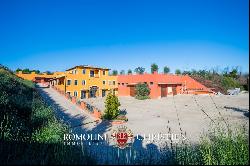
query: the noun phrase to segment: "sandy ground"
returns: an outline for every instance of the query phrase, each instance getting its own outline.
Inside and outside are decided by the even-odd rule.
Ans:
[[[149,148],[154,150],[153,154],[157,157],[159,157],[159,148],[170,142],[169,137],[161,137],[160,141],[158,138],[159,134],[171,134],[172,138],[177,143],[184,139],[193,143],[197,143],[202,133],[206,133],[209,129],[211,125],[216,126],[218,122],[221,124],[240,125],[244,125],[249,129],[249,94],[247,93],[234,96],[229,96],[223,95],[219,96],[197,95],[183,95],[171,96],[160,99],[138,100],[131,97],[118,97],[121,104],[120,109],[126,111],[128,119],[128,122],[123,125],[130,129],[131,129],[135,137],[133,147],[138,153],[138,150],[142,151],[140,158],[144,157],[148,154]],[[93,117],[69,101],[67,99],[52,88],[38,88],[38,89],[48,104],[50,104],[60,119],[70,125],[72,132],[77,134],[90,133],[106,134],[110,136],[113,130],[117,130],[118,125],[112,125],[108,122],[97,123]],[[90,153],[95,153],[95,157],[99,158],[98,163],[102,164],[107,162],[108,159],[113,164],[118,162],[112,158],[106,158],[102,156],[109,156],[114,154],[113,141],[111,140],[107,144],[103,143],[93,147],[91,143]],[[104,98],[94,98],[83,100],[103,110],[105,109]],[[155,136],[154,141],[151,141],[153,135]],[[137,138],[144,138],[144,140],[135,139]],[[111,153],[107,155],[102,154]]]
[[[234,96],[222,95],[218,96],[200,95],[182,95],[170,96],[165,98],[157,99],[143,100],[143,101],[135,99],[131,97],[118,97],[121,104],[120,109],[122,110],[126,109],[128,120],[127,127],[137,134],[144,135],[142,134],[150,135],[148,134],[167,133],[171,129],[171,133],[177,134],[186,133],[186,138],[192,141],[197,141],[202,133],[208,131],[210,125],[214,123],[221,123],[225,122],[232,125],[244,125],[249,126],[249,94],[247,93]],[[105,98],[90,99],[85,99],[85,101],[103,110],[105,109],[105,103],[104,105]]]

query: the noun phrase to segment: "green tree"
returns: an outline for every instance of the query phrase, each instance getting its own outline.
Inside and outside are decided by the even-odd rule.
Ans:
[[[152,63],[154,64],[151,64],[151,73],[158,72],[158,68],[159,69],[157,64],[156,63]]]
[[[165,66],[164,69],[164,74],[168,74],[170,72],[170,68],[167,66]]]
[[[45,73],[49,75],[52,74],[54,74],[50,71],[46,71]]]
[[[132,74],[132,70],[130,68],[128,71],[128,74]]]
[[[232,71],[229,72],[228,76],[236,79],[237,77],[238,79],[238,67],[234,68],[233,67]]]
[[[112,73],[113,77],[114,76],[118,75],[118,71],[117,70],[113,70]]]
[[[105,105],[105,109],[103,117],[105,119],[110,119],[108,120],[115,119],[119,114],[119,109],[120,103],[118,99],[118,97],[111,93],[109,93],[106,98]]]
[[[137,67],[134,71],[135,71],[135,73],[139,74],[143,74],[145,72],[145,68],[141,67]]]
[[[191,72],[189,71],[184,70],[182,73],[184,75],[191,75]]]
[[[229,71],[229,67],[225,67],[222,72],[224,76],[228,76]]]
[[[27,68],[26,68],[22,70],[23,72],[24,73],[29,74],[31,71]]]
[[[22,71],[22,69],[18,68],[16,69],[16,73],[18,73],[20,71]]]
[[[175,72],[175,74],[180,75],[181,74],[181,70],[180,69],[176,69]]]
[[[125,75],[125,70],[121,70],[120,73],[120,75]]]
[[[38,74],[41,72],[39,70],[32,70],[29,72],[36,72],[34,73]]]
[[[135,89],[136,97],[135,95],[136,99],[144,100],[142,99],[147,99],[149,98],[150,90],[147,84],[143,83],[140,83],[136,85]]]
[[[35,70],[36,75],[37,74],[40,74],[40,71],[39,70]]]

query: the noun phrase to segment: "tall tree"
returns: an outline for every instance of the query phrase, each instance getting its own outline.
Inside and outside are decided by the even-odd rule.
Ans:
[[[125,70],[121,70],[120,73],[120,75],[125,75]]]
[[[45,73],[49,75],[52,74],[54,74],[50,71],[46,71]]]
[[[117,70],[113,70],[112,73],[113,77],[114,76],[118,75],[118,71]]]
[[[24,73],[28,73],[26,74],[30,73],[30,70],[28,68],[26,68],[22,70],[23,72]]]
[[[18,73],[20,71],[22,71],[22,69],[18,68],[16,69],[16,73]]]
[[[176,69],[175,72],[175,74],[179,75],[180,73],[181,75],[181,70],[180,69]]]
[[[158,69],[159,69],[157,64],[156,63],[152,63],[154,64],[151,64],[151,73],[155,73],[153,72],[158,71]]]
[[[137,67],[134,71],[135,71],[135,73],[139,74],[143,74],[145,72],[145,68],[141,67]]]
[[[170,72],[170,68],[167,66],[165,66],[164,69],[164,74],[168,74]]]
[[[128,71],[128,74],[132,74],[132,70],[130,68]]]

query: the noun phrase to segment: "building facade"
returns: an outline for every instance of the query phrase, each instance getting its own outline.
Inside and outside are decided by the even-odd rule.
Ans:
[[[53,87],[59,90],[63,93],[67,93],[71,96],[75,96],[77,99],[81,99],[99,97],[104,97],[110,92],[116,95],[121,96],[135,96],[136,92],[135,88],[138,83],[146,83],[150,89],[150,98],[154,99],[163,97],[167,97],[168,95],[187,94],[209,94],[214,92],[200,83],[191,78],[190,76],[186,75],[160,74],[156,72],[153,74],[133,74],[113,76],[108,75],[110,69],[106,68],[95,67],[86,65],[82,65],[80,66],[76,66],[67,70],[64,72],[55,72],[52,74],[37,74],[33,72],[29,74],[25,74],[21,72],[17,73],[16,75],[24,79],[30,80],[39,83],[43,83],[48,84]]]
[[[118,89],[117,76],[110,76],[109,74],[109,70],[111,69],[105,68],[93,67],[91,66],[84,65],[80,66],[76,66],[67,70],[62,74],[55,77],[49,81],[51,86],[53,86],[62,91],[69,94],[70,96],[74,96],[78,99],[92,98],[97,97],[104,97],[110,92],[117,95],[118,93]]]
[[[213,93],[211,90],[200,83],[196,81],[187,75],[181,75],[163,74],[159,74],[156,72],[153,74],[146,74],[148,73],[143,74],[131,75],[133,74],[125,75],[119,75],[117,79],[118,79],[118,92],[119,96],[135,96],[135,90],[136,84],[140,83],[144,83],[147,84],[150,89],[150,98],[156,98],[167,97],[168,95],[187,94],[206,94]]]
[[[24,73],[21,71],[20,71],[16,73],[17,76],[23,79],[29,80],[37,83],[45,83],[49,82],[49,80],[57,76],[62,74],[63,73],[65,72],[55,72],[51,74],[43,73],[36,74],[35,72],[28,73]]]

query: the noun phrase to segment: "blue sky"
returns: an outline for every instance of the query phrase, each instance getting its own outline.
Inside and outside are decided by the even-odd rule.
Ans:
[[[0,63],[7,66],[12,69],[21,68],[38,69],[42,71],[62,71],[75,65],[86,64],[121,70],[133,69],[139,66],[145,67],[149,72],[151,63],[156,62],[162,71],[165,65],[169,66],[172,72],[178,68],[182,70],[197,69],[209,69],[213,67],[221,69],[227,66],[232,67],[238,65],[243,72],[248,72],[249,64],[249,0],[243,0],[153,0],[149,1],[145,0],[75,0],[71,1],[67,0],[39,0],[33,1],[21,0],[1,0],[0,5]]]

